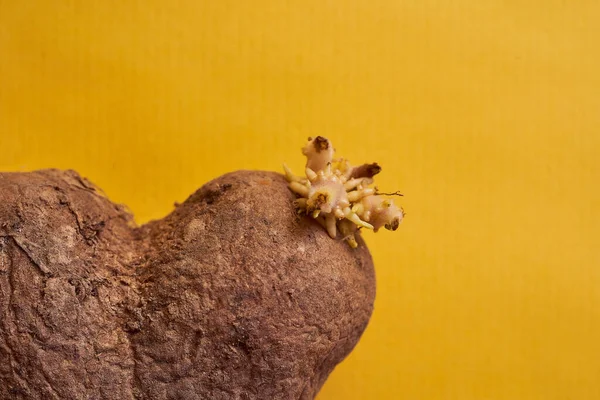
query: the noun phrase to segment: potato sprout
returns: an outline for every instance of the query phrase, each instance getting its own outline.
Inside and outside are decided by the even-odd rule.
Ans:
[[[352,166],[346,159],[334,159],[334,149],[329,140],[320,136],[309,138],[308,143],[302,148],[302,152],[307,158],[304,177],[298,177],[284,164],[283,168],[291,190],[300,197],[294,200],[298,210],[315,219],[325,228],[331,238],[336,238],[338,230],[353,249],[358,246],[354,234],[361,228],[373,229],[376,233],[381,227],[391,230],[396,230],[404,215],[402,208],[395,205],[392,199],[384,197],[374,188],[369,187],[373,182],[373,176],[382,171],[377,163]]]

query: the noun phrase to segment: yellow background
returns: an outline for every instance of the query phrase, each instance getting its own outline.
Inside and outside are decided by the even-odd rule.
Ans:
[[[300,173],[303,162],[299,149],[309,135],[327,135],[341,154],[355,161],[378,161],[384,168],[379,178],[380,189],[402,191],[407,216],[399,231],[366,235],[378,273],[378,295],[373,319],[356,351],[334,371],[318,399],[600,399],[600,1],[338,0],[249,0],[43,1],[0,0],[0,169],[29,170],[45,167],[74,168],[101,186],[113,200],[128,204],[140,222],[162,217],[206,180],[235,169],[279,170],[284,161]]]

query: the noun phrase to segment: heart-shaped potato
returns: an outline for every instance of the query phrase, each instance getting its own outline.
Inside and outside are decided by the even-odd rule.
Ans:
[[[162,220],[137,227],[127,210],[110,202],[99,189],[72,171],[46,170],[28,173],[0,173],[0,399],[313,399],[333,368],[355,347],[371,316],[375,292],[375,279],[371,256],[359,236],[359,246],[354,250],[340,237],[333,241],[316,221],[297,214],[284,176],[272,172],[241,171],[230,173],[205,185]]]

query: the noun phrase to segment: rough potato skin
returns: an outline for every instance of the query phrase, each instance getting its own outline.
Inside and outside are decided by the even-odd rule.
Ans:
[[[98,188],[72,171],[45,170],[28,173],[0,173],[0,399],[313,399],[334,367],[352,350],[366,327],[374,306],[375,278],[371,257],[361,238],[357,249],[351,249],[340,237],[333,241],[319,224],[296,214],[284,177],[274,172],[238,171],[223,176],[203,186],[165,218],[137,228],[128,210],[109,201]]]

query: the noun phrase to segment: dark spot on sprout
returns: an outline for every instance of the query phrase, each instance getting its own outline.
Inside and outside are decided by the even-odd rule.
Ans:
[[[307,205],[307,213],[310,214],[315,211],[321,209],[321,207],[329,201],[329,194],[327,193],[318,193],[314,198],[314,200],[310,203],[312,204]]]
[[[381,167],[376,163],[372,163],[374,164],[369,164],[367,165],[367,169],[369,176],[370,177],[371,177],[377,174],[381,171]]]
[[[315,204],[319,207],[324,204],[328,202],[329,198],[329,195],[326,193],[319,193],[316,197]]]
[[[321,136],[318,136],[314,139],[313,144],[315,149],[317,153],[328,149],[329,147],[329,141],[325,138]]]
[[[354,168],[350,177],[351,178],[371,178],[377,174],[381,172],[382,168],[376,163],[372,163],[370,164],[364,164],[358,167]]]
[[[400,221],[399,222],[399,218],[394,218],[391,222],[391,223],[386,224],[385,227],[386,229],[394,231],[398,229]]]

